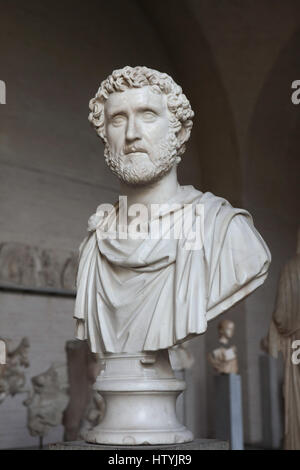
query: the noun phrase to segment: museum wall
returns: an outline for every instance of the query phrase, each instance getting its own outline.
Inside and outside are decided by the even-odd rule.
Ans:
[[[102,80],[114,69],[127,65],[143,64],[170,73],[183,87],[195,111],[195,122],[191,140],[179,169],[179,181],[224,197],[234,205],[248,209],[254,217],[255,224],[271,249],[273,260],[268,280],[258,291],[225,314],[236,322],[235,342],[239,352],[239,361],[243,384],[244,438],[248,444],[263,444],[259,369],[260,341],[267,332],[274,306],[279,272],[285,262],[295,251],[299,204],[296,170],[299,148],[299,111],[290,101],[290,83],[299,77],[299,49],[300,5],[296,0],[278,1],[189,0],[178,2],[171,0],[119,0],[112,3],[91,0],[85,5],[78,1],[53,1],[50,6],[36,0],[21,1],[11,0],[3,3],[0,20],[0,79],[7,83],[7,102],[0,110],[0,245],[14,243],[8,249],[12,267],[28,252],[23,247],[31,247],[36,258],[47,258],[38,275],[33,275],[31,270],[20,273],[5,269],[5,274],[40,289],[45,287],[54,291],[38,295],[0,291],[0,336],[12,339],[15,346],[26,335],[30,341],[30,366],[26,371],[28,390],[30,377],[45,371],[52,362],[66,362],[65,344],[74,334],[72,284],[72,274],[67,274],[85,232],[86,222],[100,202],[113,202],[118,194],[118,182],[104,165],[102,144],[87,121],[87,104]],[[214,437],[213,372],[206,363],[207,353],[217,345],[217,319],[210,323],[208,333],[189,343],[196,360],[193,368],[184,372],[187,382],[183,414],[188,425],[197,437]],[[25,394],[7,398],[0,406],[0,448],[37,445],[37,438],[29,436],[26,426]],[[46,442],[62,440],[61,426],[50,432]]]
[[[66,362],[65,342],[73,338],[75,327],[72,317],[74,298],[60,295],[65,288],[74,289],[70,275],[66,286],[62,276],[66,262],[76,255],[80,243],[85,235],[88,218],[101,202],[113,202],[118,195],[118,181],[106,167],[103,157],[103,145],[87,120],[89,99],[94,95],[101,81],[114,69],[127,65],[146,64],[172,73],[172,68],[163,48],[144,15],[133,2],[103,2],[89,1],[87,5],[77,1],[51,2],[51,9],[45,1],[8,1],[1,5],[0,34],[1,79],[5,81],[7,89],[6,105],[1,107],[0,148],[0,206],[1,284],[18,283],[38,289],[52,289],[56,295],[38,295],[0,291],[0,336],[11,339],[14,347],[26,335],[30,340],[29,356],[30,367],[26,369],[27,389],[31,389],[30,378],[45,371],[54,362]],[[26,409],[22,403],[26,397],[26,392],[6,399],[0,406],[0,448],[38,445],[38,438],[30,436],[26,428]],[[62,440],[62,427],[52,431],[44,442]],[[187,181],[193,179],[196,185],[195,167],[187,166],[185,172]],[[28,262],[37,264],[33,269],[24,265]]]

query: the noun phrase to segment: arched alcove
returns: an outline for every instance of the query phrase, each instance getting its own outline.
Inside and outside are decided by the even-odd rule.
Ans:
[[[260,339],[267,334],[274,306],[280,269],[295,252],[297,227],[299,223],[300,203],[299,180],[300,118],[300,106],[295,106],[291,100],[292,91],[291,86],[292,82],[300,77],[300,30],[298,30],[283,47],[268,75],[260,91],[252,117],[247,139],[247,152],[244,164],[244,195],[245,205],[255,217],[256,225],[269,246],[272,254],[272,262],[267,283],[246,301],[247,371],[248,393],[248,414],[250,422],[250,435],[257,440],[262,430],[260,398],[258,394],[260,387],[259,369]]]
[[[286,223],[292,223],[298,216],[300,208],[299,187],[299,175],[300,107],[293,104],[291,100],[292,89],[291,85],[294,80],[300,77],[300,58],[299,54],[300,40],[300,30],[298,30],[282,50],[263,85],[256,104],[249,129],[248,140],[248,151],[244,174],[245,188],[245,194],[248,201],[255,207],[267,209],[277,216],[282,217]]]
[[[174,78],[180,83],[191,102],[195,112],[194,125],[191,141],[193,148],[193,157],[189,156],[188,150],[184,163],[179,171],[182,180],[193,184],[204,191],[211,191],[228,199],[232,204],[240,206],[242,201],[241,172],[238,149],[232,112],[222,80],[221,76],[215,62],[213,52],[201,29],[200,25],[186,3],[169,0],[164,1],[154,0],[150,3],[146,0],[142,0],[137,2],[152,23],[165,49],[174,70]],[[193,171],[189,171],[184,166],[189,166]]]

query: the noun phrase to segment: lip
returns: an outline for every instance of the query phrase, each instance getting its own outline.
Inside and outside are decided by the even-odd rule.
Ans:
[[[136,151],[132,152],[129,152],[124,155],[128,156],[133,156],[144,155],[148,154],[144,151]]]

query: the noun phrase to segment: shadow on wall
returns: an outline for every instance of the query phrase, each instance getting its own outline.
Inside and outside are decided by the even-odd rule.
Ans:
[[[199,162],[190,162],[187,153],[185,165],[198,166],[201,177],[203,191],[211,191],[228,199],[234,206],[242,206],[242,180],[236,134],[231,107],[219,72],[216,65],[212,51],[202,32],[199,24],[185,2],[175,2],[171,0],[152,0],[151,4],[146,0],[139,0],[139,4],[147,17],[152,23],[173,65],[175,73],[173,78],[181,84],[189,99],[195,112],[194,127],[192,133],[192,142],[196,144]],[[199,187],[199,173],[195,173],[192,183]],[[180,169],[180,177],[185,178],[184,169]]]
[[[272,211],[273,215],[278,216],[286,223],[295,225],[295,233],[300,210],[299,177],[299,160],[300,138],[300,115],[300,106],[292,105],[291,96],[292,92],[291,85],[294,80],[300,78],[300,30],[298,30],[283,49],[269,74],[261,91],[254,111],[248,137],[248,157],[245,169],[245,186],[247,197],[255,207],[263,208]],[[291,247],[291,254],[295,248]]]

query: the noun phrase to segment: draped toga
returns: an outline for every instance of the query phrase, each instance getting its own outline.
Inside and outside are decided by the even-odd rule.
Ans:
[[[170,238],[131,240],[103,238],[102,232],[105,219],[94,216],[89,227],[90,232],[81,245],[77,284],[77,295],[74,316],[77,320],[77,338],[88,339],[92,352],[104,353],[152,351],[171,347],[206,331],[207,322],[228,309],[263,283],[266,277],[270,261],[270,253],[264,241],[254,227],[250,214],[242,209],[235,209],[224,199],[209,192],[201,193],[192,186],[179,186],[177,193],[168,201],[169,205],[176,204],[181,208],[188,203],[195,209],[195,228],[199,204],[203,209],[201,222],[203,231],[203,246],[199,249],[186,249],[187,238]],[[156,214],[161,220],[170,215],[170,211],[163,209]]]

